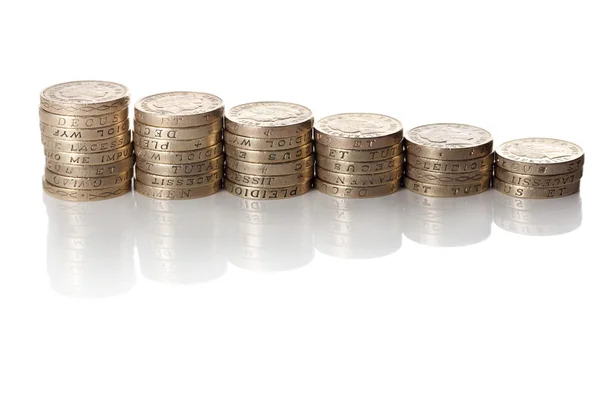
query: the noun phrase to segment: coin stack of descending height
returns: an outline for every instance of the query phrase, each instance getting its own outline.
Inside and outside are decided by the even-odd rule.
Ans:
[[[496,152],[494,187],[499,191],[510,196],[534,199],[544,199],[564,197],[578,192],[580,188],[580,180],[583,174],[584,154],[582,148],[573,143],[557,139],[539,138],[527,138],[510,141],[501,145]]]
[[[221,189],[223,173],[222,119],[224,110],[223,101],[218,97],[207,93],[191,92],[169,92],[146,97],[137,102],[135,106],[134,135],[134,144],[136,155],[135,191],[150,198],[174,200],[200,198],[216,193]]]
[[[460,197],[478,194],[489,190],[492,177],[493,165],[493,139],[489,132],[481,128],[462,124],[441,123],[421,126],[410,130],[405,136],[406,158],[404,185],[409,191],[427,196],[438,197]]]
[[[226,172],[225,189],[236,196],[254,199],[282,199],[298,196],[306,193],[310,190],[314,173],[313,143],[312,138],[313,119],[311,111],[307,108],[296,104],[280,102],[257,102],[236,106],[225,113],[225,129],[224,133],[226,160]]]
[[[350,198],[366,198],[377,197],[393,193],[399,190],[403,164],[402,151],[403,128],[401,122],[396,119],[384,115],[365,113],[348,113],[329,116],[318,121],[315,126],[315,134],[317,161],[316,181],[315,186],[318,191],[332,196]]]
[[[46,158],[45,178],[43,182],[44,191],[51,196],[68,201],[89,201],[113,198],[130,192],[134,161],[129,128],[128,109],[130,97],[126,87],[116,83],[100,81],[76,81],[55,85],[43,90],[40,96],[40,118],[41,136]]]

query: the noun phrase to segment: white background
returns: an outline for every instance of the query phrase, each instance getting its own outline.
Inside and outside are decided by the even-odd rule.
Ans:
[[[171,2],[83,1],[12,2],[1,5],[3,174],[2,261],[0,271],[0,399],[130,399],[134,398],[211,399],[596,399],[600,397],[600,301],[597,239],[599,75],[598,42],[600,27],[593,1],[415,2],[241,1]],[[105,243],[95,241],[88,271],[64,271],[54,265],[66,249],[53,244],[69,231],[48,223],[69,214],[42,195],[43,155],[37,121],[38,91],[54,83],[81,79],[111,80],[128,85],[133,99],[164,91],[195,90],[218,94],[228,106],[259,100],[293,101],[311,107],[317,119],[333,113],[359,111],[384,113],[399,118],[407,129],[426,122],[460,122],[481,126],[493,134],[496,144],[519,137],[548,136],[575,141],[587,151],[581,199],[584,207],[581,227],[564,235],[544,237],[521,235],[501,229],[490,218],[504,200],[491,193],[477,200],[441,206],[442,222],[420,224],[408,215],[427,211],[428,206],[406,193],[351,207],[359,227],[350,235],[367,250],[402,242],[391,254],[367,260],[346,259],[303,248],[296,253],[287,238],[327,237],[327,200],[313,192],[300,202],[264,207],[265,226],[256,228],[258,239],[271,243],[261,256],[277,259],[282,269],[305,256],[313,261],[295,270],[269,273],[240,267],[231,262],[236,253],[246,254],[235,241],[245,213],[226,193],[173,210],[175,227],[186,226],[179,257],[195,257],[201,279],[217,278],[196,284],[163,283],[151,278],[139,260],[153,256],[138,249],[135,264],[125,264],[119,282],[94,282],[108,254],[133,252],[133,241],[151,232],[152,211],[138,212],[132,196],[81,211]],[[569,230],[578,225],[579,197],[543,208],[530,225],[514,227],[535,233]],[[435,242],[473,240],[478,243],[460,247],[430,246]],[[72,298],[99,295],[108,295],[98,299]]]

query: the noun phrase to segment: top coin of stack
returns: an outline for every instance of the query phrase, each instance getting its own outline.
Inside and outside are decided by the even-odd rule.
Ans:
[[[584,154],[582,148],[573,143],[557,139],[539,138],[527,138],[510,141],[501,145],[496,152],[496,162],[494,186],[498,191],[514,197],[537,199],[557,198],[567,196],[578,192],[580,188],[580,180],[583,174]]]
[[[138,101],[135,106],[134,135],[134,144],[137,158],[135,184],[135,191],[151,198],[174,200],[204,197],[218,192],[222,186],[223,166],[222,128],[223,124],[222,119],[224,108],[222,100],[218,97],[211,94],[195,92],[170,92],[148,96]]]
[[[317,159],[316,188],[321,192],[335,197],[358,198],[378,197],[396,192],[399,188],[402,175],[402,150],[403,128],[401,122],[396,119],[383,115],[367,113],[347,113],[328,116],[318,121],[315,126],[315,135]]]
[[[312,112],[307,108],[297,104],[281,102],[257,102],[237,106],[225,112],[225,129],[224,133],[226,160],[226,172],[225,189],[238,197],[256,199],[284,199],[304,194],[310,190],[314,173],[313,143],[312,138],[313,119]]]
[[[55,85],[42,90],[40,97],[40,126],[46,161],[45,178],[43,182],[44,191],[53,197],[71,201],[87,201],[107,199],[119,196],[130,191],[134,160],[129,128],[128,109],[130,98],[127,88],[117,83],[101,81],[74,81]]]
[[[404,185],[409,191],[431,197],[458,197],[479,194],[489,189],[493,170],[493,140],[491,134],[485,130],[471,125],[443,123],[420,126],[412,129],[405,135],[406,151],[406,163]]]

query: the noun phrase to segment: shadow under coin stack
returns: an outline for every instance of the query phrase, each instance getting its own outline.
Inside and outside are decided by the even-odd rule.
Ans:
[[[223,172],[222,121],[224,107],[221,98],[210,94],[195,92],[170,92],[145,97],[135,104],[134,141],[136,157],[135,191],[145,196],[158,199],[174,200],[191,199],[212,195],[221,189]]]
[[[225,129],[224,133],[226,160],[226,172],[225,189],[235,196],[251,199],[282,199],[294,197],[307,193],[311,188],[314,171],[313,144],[312,137],[313,120],[312,113],[308,108],[293,103],[275,102],[257,102],[236,106],[225,113]]]
[[[493,140],[491,134],[485,130],[477,127],[463,124],[441,123],[421,126],[410,130],[405,136],[406,158],[404,185],[409,191],[430,197],[459,197],[475,195],[489,190],[493,171]]]
[[[534,199],[547,199],[564,197],[579,192],[581,179],[583,174],[584,154],[582,148],[573,143],[557,139],[539,138],[527,138],[506,142],[499,147],[496,153],[496,163],[494,183],[496,190],[514,197]]]
[[[49,195],[63,200],[74,201],[92,201],[112,198],[128,193],[131,189],[131,181],[134,161],[129,128],[128,109],[130,97],[126,87],[116,83],[100,81],[76,81],[54,85],[41,92],[40,99],[40,125],[46,160],[45,177],[43,183],[44,191]]]
[[[315,134],[317,161],[317,166],[315,186],[317,190],[328,195],[347,198],[369,198],[387,195],[395,192],[399,189],[403,163],[402,151],[403,128],[400,121],[384,115],[365,113],[349,113],[329,116],[318,121],[315,126]]]

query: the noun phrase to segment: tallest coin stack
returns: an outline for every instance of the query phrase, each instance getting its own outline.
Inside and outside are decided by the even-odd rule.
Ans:
[[[43,186],[46,193],[60,199],[72,201],[84,201],[101,200],[119,196],[130,191],[134,160],[129,128],[128,109],[130,97],[126,87],[116,83],[101,81],[76,81],[54,85],[43,90],[40,96],[40,124],[42,141],[46,158],[46,168]]]

